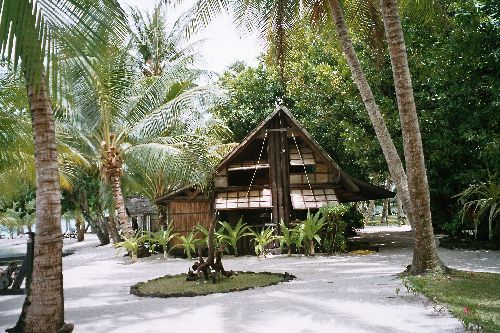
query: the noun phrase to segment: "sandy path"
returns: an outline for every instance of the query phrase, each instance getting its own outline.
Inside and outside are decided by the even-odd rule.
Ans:
[[[132,265],[128,264],[129,259],[115,256],[116,251],[110,246],[95,248],[97,241],[92,240],[77,244],[72,240],[65,245],[65,249],[76,249],[76,254],[64,258],[64,273],[66,320],[75,324],[75,332],[215,332],[219,333],[248,332],[465,332],[460,322],[445,312],[437,312],[424,297],[408,294],[395,274],[401,272],[411,262],[411,248],[385,247],[378,254],[363,256],[349,255],[313,258],[276,256],[265,259],[253,257],[226,257],[224,262],[227,269],[257,271],[290,272],[298,277],[294,281],[269,287],[228,294],[218,294],[201,297],[164,299],[140,298],[129,294],[129,288],[132,284],[167,274],[184,273],[190,263],[183,259],[171,259],[149,258]],[[498,252],[478,251],[440,250],[440,254],[448,265],[458,268],[500,272],[500,256]],[[18,318],[23,296],[1,296],[0,301],[0,331],[12,326]],[[368,234],[375,232],[387,233],[395,228],[374,227],[366,230]],[[396,296],[396,288],[402,291]]]

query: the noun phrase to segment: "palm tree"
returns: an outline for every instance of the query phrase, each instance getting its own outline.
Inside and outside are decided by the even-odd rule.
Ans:
[[[58,53],[63,48],[79,52],[81,45],[105,46],[94,32],[92,22],[101,22],[111,28],[117,27],[122,28],[122,13],[117,2],[113,0],[102,1],[80,0],[55,1],[51,0],[30,1],[26,0],[1,0],[2,10],[0,16],[0,34],[1,54],[15,69],[19,67],[25,79],[29,102],[35,141],[36,181],[36,226],[37,232],[34,250],[33,275],[31,287],[27,292],[21,316],[14,330],[28,332],[55,332],[64,327],[64,312],[62,270],[62,238],[58,236],[60,232],[60,191],[54,119],[47,84],[49,80],[54,83],[51,87],[59,88],[56,82],[60,73]],[[70,29],[78,25],[78,34],[65,34],[66,28]],[[68,331],[73,327],[65,327]],[[80,62],[86,62],[83,57]]]
[[[189,58],[192,65],[199,57],[197,48],[202,41],[193,42],[186,39],[185,31],[189,22],[187,14],[181,14],[174,22],[170,22],[168,12],[173,10],[173,8],[167,7],[159,0],[155,5],[151,13],[145,13],[131,7],[131,16],[133,28],[132,40],[134,45],[136,60],[143,72],[147,76],[160,76],[168,64],[182,58]]]
[[[161,75],[157,76],[146,75],[137,69],[128,48],[120,44],[114,45],[110,43],[102,52],[100,61],[96,62],[88,77],[83,76],[81,70],[72,70],[69,80],[75,92],[75,96],[68,111],[67,130],[81,137],[80,147],[90,159],[99,162],[102,179],[111,187],[118,223],[127,238],[131,237],[133,232],[126,213],[122,184],[123,175],[128,173],[128,167],[136,174],[142,174],[141,164],[133,162],[148,160],[149,169],[159,173],[157,178],[151,180],[155,182],[162,179],[168,162],[176,158],[187,144],[179,138],[186,133],[194,133],[199,129],[216,122],[206,111],[219,97],[213,89],[202,87],[191,87],[199,72],[187,68],[190,63],[190,56],[179,57],[162,69]],[[157,189],[164,190],[161,182]],[[130,166],[125,166],[128,159]]]
[[[430,195],[420,129],[416,109],[408,60],[397,0],[381,0],[381,4],[385,31],[393,74],[402,132],[405,161],[409,190],[411,194],[411,200],[410,204],[411,218],[417,226],[415,230],[415,246],[411,270],[412,274],[420,274],[430,270],[443,269],[444,265],[441,261],[437,253],[433,230],[430,203]]]

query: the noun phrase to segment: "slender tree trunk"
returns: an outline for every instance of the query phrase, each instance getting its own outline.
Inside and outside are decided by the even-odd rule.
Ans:
[[[401,223],[404,219],[404,212],[402,202],[399,193],[396,195],[397,205],[397,214],[398,222]]]
[[[110,209],[109,216],[109,232],[113,241],[113,243],[116,243],[120,241],[120,237],[118,231],[115,220],[115,211],[114,209]]]
[[[128,216],[126,212],[124,199],[121,188],[121,177],[114,172],[110,177],[113,196],[115,204],[115,208],[117,213],[118,218],[118,222],[122,230],[123,235],[128,238],[133,235],[133,230],[131,225],[128,220]]]
[[[80,208],[85,219],[91,228],[92,232],[96,234],[101,244],[102,245],[106,245],[110,243],[109,235],[108,231],[106,227],[102,222],[102,213],[100,207],[95,209],[98,211],[96,213],[97,217],[95,220],[91,215],[90,210],[87,199],[87,195],[83,191],[80,203]]]
[[[389,171],[398,191],[402,196],[403,204],[409,208],[411,203],[408,187],[408,181],[401,160],[379,109],[355,51],[350,38],[348,29],[344,19],[342,9],[338,0],[329,0],[336,31],[340,41],[353,78],[359,91],[381,147],[388,166]],[[408,208],[408,218],[413,228],[413,222],[410,212]]]
[[[111,187],[118,220],[118,224],[121,228],[122,234],[127,238],[133,237],[134,231],[131,224],[128,220],[128,216],[126,212],[125,203],[121,187],[122,163],[122,159],[117,148],[113,143],[116,137],[112,132],[109,136],[109,142],[105,141],[101,142],[101,149],[104,149],[103,154],[104,158],[103,165],[104,178],[108,180]]]
[[[389,210],[390,209],[389,204],[389,199],[384,199],[383,201],[383,205],[382,209],[380,222],[381,224],[384,223],[388,224],[388,220]],[[390,179],[389,177],[386,181],[385,187],[388,191],[390,188],[390,183],[391,185]]]
[[[375,200],[370,200],[368,204],[368,206],[367,210],[365,223],[371,221],[373,219],[375,207]]]
[[[157,204],[156,207],[157,209],[159,222],[160,228],[166,229],[167,227],[167,215],[166,206]]]
[[[385,30],[393,74],[402,132],[406,168],[408,179],[408,184],[411,200],[410,212],[415,228],[415,241],[413,261],[410,272],[414,274],[420,274],[430,270],[442,270],[444,266],[437,253],[434,237],[430,207],[430,197],[420,130],[413,93],[411,78],[397,1],[393,0],[381,0],[381,4]]]
[[[78,242],[82,242],[84,240],[85,228],[85,222],[83,218],[80,214],[76,214],[76,223],[75,223],[77,235],[77,240]]]
[[[309,242],[309,247],[310,247],[309,251],[309,255],[312,256],[314,256],[315,255],[314,242],[315,241],[311,240]]]
[[[44,77],[42,74],[37,90],[32,86],[28,86],[28,96],[32,118],[35,146],[36,180],[36,233],[31,287],[26,290],[26,296],[20,317],[13,331],[22,332],[56,332],[64,326],[64,308],[62,262],[62,251],[63,241],[61,233],[61,201],[56,143],[55,126],[50,102]]]

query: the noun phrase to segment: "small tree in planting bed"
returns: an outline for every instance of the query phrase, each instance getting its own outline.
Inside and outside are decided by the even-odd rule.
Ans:
[[[199,251],[199,260],[193,264],[192,269],[190,267],[186,281],[193,281],[201,279],[210,280],[215,284],[222,276],[229,277],[233,275],[237,275],[237,273],[230,271],[225,271],[222,262],[222,255],[223,249],[219,248],[215,249],[214,243],[215,225],[216,223],[215,218],[210,223],[208,235],[208,257],[205,262],[202,256],[201,251]]]

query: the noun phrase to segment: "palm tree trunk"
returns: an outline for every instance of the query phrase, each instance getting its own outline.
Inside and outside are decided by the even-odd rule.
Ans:
[[[85,223],[83,218],[81,215],[77,215],[76,218],[76,225],[75,223],[77,235],[77,240],[78,242],[82,242],[84,239],[85,227]]]
[[[420,130],[413,93],[411,78],[408,63],[406,50],[397,1],[393,0],[381,0],[382,14],[393,74],[402,132],[406,168],[408,179],[408,186],[411,198],[411,204],[410,209],[415,228],[415,245],[411,273],[420,274],[430,270],[442,270],[444,266],[437,253],[434,237],[430,207],[430,197]]]
[[[411,202],[408,187],[408,181],[401,160],[379,109],[355,51],[350,38],[348,29],[344,19],[342,9],[338,0],[329,0],[336,31],[340,41],[348,64],[365,106],[386,160],[390,174],[395,183],[397,190],[401,195],[403,203],[406,207],[410,207]],[[413,221],[410,210],[408,208],[408,218],[413,229]]]
[[[129,222],[125,207],[125,204],[121,188],[121,177],[115,173],[111,175],[110,179],[113,197],[118,218],[118,223],[122,230],[123,235],[128,238],[132,236],[134,232]]]
[[[109,232],[113,241],[113,243],[116,243],[120,241],[120,238],[115,220],[115,213],[116,213],[114,209],[110,209],[109,216]]]
[[[383,201],[383,205],[382,209],[381,216],[380,224],[384,223],[388,224],[388,215],[390,215],[389,212],[390,210],[389,199],[384,199]],[[389,177],[386,181],[385,188],[388,190],[390,190],[390,186],[391,184],[390,179]]]
[[[64,310],[62,260],[62,251],[63,241],[61,233],[61,198],[56,144],[55,127],[52,111],[44,76],[42,74],[36,90],[32,85],[28,85],[28,94],[34,134],[35,148],[36,178],[36,234],[34,248],[34,255],[31,287],[26,290],[26,297],[23,305],[22,312],[14,330],[18,332],[56,332],[64,326]]]
[[[399,193],[396,194],[397,206],[397,214],[398,222],[401,224],[404,218],[404,212],[403,207]]]

